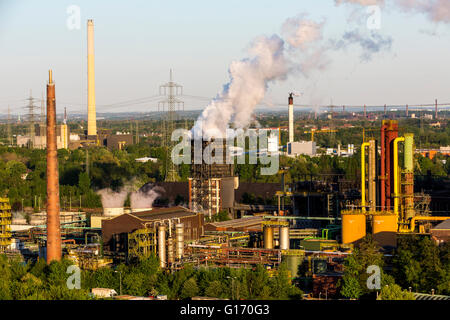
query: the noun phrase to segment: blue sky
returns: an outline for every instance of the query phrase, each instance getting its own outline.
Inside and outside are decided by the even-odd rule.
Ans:
[[[317,20],[326,19],[324,33],[326,37],[337,38],[346,31],[365,28],[365,21],[348,21],[354,7],[336,6],[332,0],[292,0],[269,1],[265,0],[227,1],[198,0],[184,1],[64,1],[0,0],[0,113],[4,113],[10,104],[13,113],[25,113],[26,99],[31,89],[35,98],[40,98],[45,89],[48,68],[54,71],[58,108],[67,107],[70,112],[83,111],[86,107],[86,19],[94,18],[95,32],[96,99],[99,111],[125,111],[131,109],[138,111],[156,111],[156,102],[114,109],[105,106],[117,102],[157,95],[160,85],[168,80],[169,69],[173,68],[174,80],[184,86],[184,94],[213,98],[228,80],[228,67],[231,61],[245,57],[245,49],[257,35],[279,33],[284,20],[300,13],[308,13],[309,18]],[[450,102],[449,82],[450,78],[450,25],[435,25],[419,14],[413,15],[386,9],[382,13],[380,35],[393,37],[392,49],[374,55],[370,62],[362,63],[359,57],[361,53],[358,47],[352,47],[345,51],[331,52],[329,56],[332,62],[326,70],[314,73],[307,77],[295,75],[270,87],[267,93],[268,100],[285,103],[289,91],[295,90],[304,92],[304,96],[295,101],[301,104],[328,104],[332,98],[334,104],[360,105],[432,103],[436,97],[441,102]],[[67,9],[72,4],[81,8],[81,29],[69,30],[66,25]],[[187,99],[186,109],[202,109],[208,102]],[[437,35],[429,35],[430,31],[437,31]]]

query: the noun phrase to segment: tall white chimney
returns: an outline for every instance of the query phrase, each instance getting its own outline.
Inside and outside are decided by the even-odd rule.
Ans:
[[[289,119],[289,143],[294,142],[294,122],[293,103],[293,93],[291,93],[290,92],[288,101],[289,103],[289,107],[288,111]]]
[[[87,136],[97,136],[96,119],[96,115],[95,92],[95,78],[94,55],[94,27],[93,20],[87,20],[87,54],[88,76],[88,131]]]

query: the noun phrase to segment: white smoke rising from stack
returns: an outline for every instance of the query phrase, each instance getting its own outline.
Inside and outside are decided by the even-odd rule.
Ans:
[[[251,122],[254,109],[264,98],[268,85],[273,82],[285,79],[291,72],[301,71],[301,65],[294,63],[287,58],[287,50],[293,51],[298,48],[302,51],[306,51],[314,43],[322,39],[322,31],[323,23],[306,20],[303,15],[295,18],[289,18],[283,25],[283,32],[290,47],[286,48],[285,41],[278,35],[262,36],[255,39],[248,50],[248,57],[239,61],[233,61],[229,68],[230,81],[224,85],[222,92],[207,106],[197,120],[192,130],[195,138],[203,137],[203,139],[225,137],[226,129],[232,124],[235,128],[240,129],[247,127]]]
[[[122,189],[118,192],[115,192],[110,189],[102,189],[97,192],[101,197],[101,200],[103,208],[116,208],[123,207],[125,201],[128,194],[128,192],[126,189]]]
[[[400,9],[406,12],[419,13],[425,14],[430,21],[437,23],[450,23],[450,0],[390,0],[386,2],[393,4]],[[345,3],[358,5],[365,6],[377,5],[382,6],[385,4],[385,0],[335,0],[336,5],[345,4]]]
[[[164,193],[164,189],[161,187],[156,186],[156,187],[146,191],[142,190],[139,190],[130,194],[130,200],[131,208],[134,209],[152,208],[153,202],[160,196],[163,191]]]

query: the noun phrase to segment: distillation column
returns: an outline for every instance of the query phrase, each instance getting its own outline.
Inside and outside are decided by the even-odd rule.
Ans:
[[[158,228],[158,251],[160,262],[160,267],[165,269],[166,265],[166,229],[164,225],[160,225]]]
[[[405,220],[414,217],[415,213],[414,208],[414,174],[413,157],[413,153],[414,135],[411,133],[406,133],[404,136],[405,140],[404,145],[404,162],[405,170],[404,193],[404,200],[405,216]]]

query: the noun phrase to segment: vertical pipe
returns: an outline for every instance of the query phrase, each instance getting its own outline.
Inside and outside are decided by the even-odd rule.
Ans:
[[[158,228],[158,252],[160,260],[160,266],[161,268],[165,268],[166,266],[166,236],[165,227],[164,225],[160,225]]]
[[[405,137],[404,150],[405,179],[405,193],[404,197],[405,201],[405,219],[413,218],[415,214],[414,211],[414,176],[413,157],[413,153],[414,135],[411,133],[407,133],[403,136]]]
[[[183,256],[184,252],[184,227],[183,223],[179,223],[175,225],[176,231],[176,245],[175,243],[176,249],[176,258],[179,260],[181,260]]]
[[[385,184],[386,196],[386,206],[388,210],[391,210],[392,204],[393,206],[392,194],[394,194],[394,178],[393,171],[394,173],[393,154],[393,143],[394,139],[398,137],[398,121],[394,120],[388,120],[386,124],[387,125],[386,132],[386,138],[385,142],[386,146],[385,154],[386,158],[386,180]]]
[[[289,105],[288,109],[289,117],[289,142],[294,142],[294,124],[293,105],[293,95],[294,94],[290,93],[288,101]]]
[[[94,43],[94,27],[93,20],[87,20],[87,56],[88,78],[88,129],[87,136],[97,136],[96,119],[96,115],[95,92],[95,82]]]
[[[366,203],[366,195],[365,176],[365,147],[369,146],[369,143],[362,143],[361,148],[361,203],[362,211],[364,212],[366,211],[365,207]]]
[[[386,156],[385,151],[386,153],[385,142],[385,133],[386,127],[384,119],[382,122],[381,131],[381,149],[380,178],[380,202],[381,210],[385,209],[386,202],[385,195],[385,186],[386,174],[385,170],[386,160]]]
[[[60,207],[59,184],[56,135],[56,115],[55,92],[55,86],[52,80],[52,72],[50,69],[49,74],[49,82],[47,86],[47,264],[54,260],[58,261],[61,260],[61,241],[60,218]]]
[[[371,211],[375,211],[376,207],[376,142],[373,138],[369,142],[369,147],[368,162],[369,166],[368,171],[368,189],[369,194],[368,196],[370,208]]]
[[[402,141],[406,141],[404,137],[398,137],[394,139],[393,145],[393,149],[394,169],[393,167],[394,174],[393,172],[394,178],[394,212],[397,216],[398,218],[399,212],[399,203],[400,191],[399,193],[400,187],[400,179],[398,160],[398,143]]]

